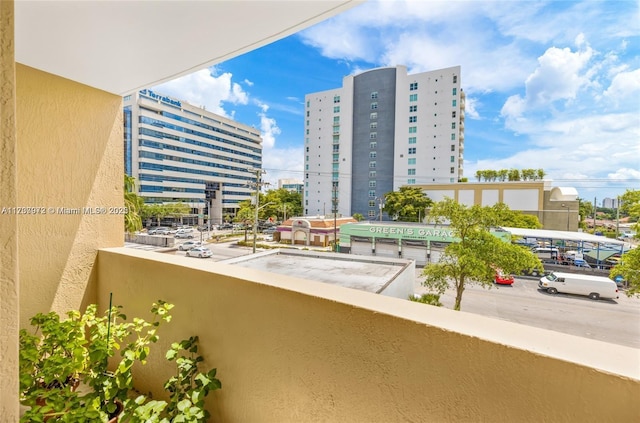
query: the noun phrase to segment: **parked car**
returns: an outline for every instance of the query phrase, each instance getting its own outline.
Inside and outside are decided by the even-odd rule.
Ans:
[[[178,246],[179,251],[185,251],[189,250],[193,248],[202,246],[202,243],[199,241],[186,241]]]
[[[148,232],[148,234],[153,235],[169,235],[171,230],[167,227],[155,227],[157,228],[150,229]]]
[[[203,247],[195,247],[187,251],[186,255],[190,257],[197,257],[202,258],[211,257],[212,253],[210,249]]]
[[[538,285],[540,289],[545,290],[550,294],[563,293],[585,295],[593,300],[604,299],[617,299],[619,295],[618,287],[614,281],[606,277],[588,275],[557,272],[551,272],[550,274],[540,279]]]
[[[272,234],[268,234],[264,236],[263,240],[266,242],[271,242],[275,239],[273,239],[273,235]]]
[[[512,285],[514,282],[514,278],[512,275],[503,273],[501,269],[497,269],[495,274],[494,281],[496,284],[505,285]]]
[[[234,225],[229,223],[225,223],[218,226],[218,230],[222,230],[233,229]]]
[[[175,235],[175,238],[178,239],[190,239],[194,238],[194,235],[190,232],[182,232],[178,231]]]

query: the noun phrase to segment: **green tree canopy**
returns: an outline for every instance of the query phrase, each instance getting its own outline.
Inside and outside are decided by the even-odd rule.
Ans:
[[[438,224],[448,223],[458,241],[448,245],[438,262],[425,267],[423,274],[426,278],[423,285],[441,294],[450,286],[456,290],[455,310],[460,310],[463,293],[468,283],[476,283],[486,287],[492,286],[497,268],[507,273],[518,273],[524,269],[543,269],[540,260],[529,250],[502,240],[490,233],[491,228],[501,226],[512,213],[507,206],[501,203],[490,207],[483,207],[476,205],[469,207],[458,203],[448,198],[433,205],[428,218]]]
[[[383,209],[389,216],[397,216],[397,220],[402,221],[411,221],[418,222],[420,218],[425,216],[426,210],[433,202],[419,187],[404,186],[398,191],[390,192],[385,195],[385,203]]]
[[[610,277],[614,278],[620,275],[627,281],[628,287],[626,291],[626,296],[640,296],[640,247],[636,247],[621,256],[621,260],[610,272]],[[635,237],[640,239],[640,190],[627,190],[621,198],[621,208],[632,220],[636,222],[633,226],[636,234]]]

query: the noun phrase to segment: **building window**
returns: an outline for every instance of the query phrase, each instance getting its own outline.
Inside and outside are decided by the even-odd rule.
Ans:
[[[410,113],[417,112],[417,105],[411,105],[410,108]]]
[[[372,141],[371,143],[370,141],[370,149],[376,149],[377,147],[377,143],[376,141]]]
[[[457,100],[455,99],[453,100],[452,101],[452,107],[456,107],[457,105]]]
[[[310,101],[307,101],[306,103],[306,107],[310,107]]]
[[[372,92],[371,95],[371,99],[377,99],[378,97],[378,92]]]
[[[409,158],[408,161],[408,165],[415,165],[416,163],[416,158]]]
[[[452,118],[456,118],[456,111],[453,111],[452,114]]]
[[[309,170],[309,166],[307,163],[305,166],[305,170]]]
[[[377,213],[373,210],[369,210],[368,213],[368,217],[370,218],[374,218],[376,214]]]
[[[454,75],[453,78],[453,82],[454,84],[457,83],[457,75]]]
[[[455,156],[450,156],[450,162],[453,162],[451,163],[455,162]]]
[[[416,173],[416,169],[414,168],[410,168],[412,169],[408,169],[408,175],[415,175]]]
[[[333,141],[334,143],[338,143],[339,141],[339,135],[333,135]]]
[[[376,132],[372,132],[371,134],[370,132],[370,139],[375,139],[377,138],[377,134]]]
[[[373,120],[377,119],[377,112],[374,112],[370,113],[370,120]]]
[[[376,102],[372,102],[370,106],[371,110],[374,110],[378,108],[378,103]]]
[[[455,140],[456,138],[456,137],[455,133],[452,133],[451,136],[451,140]]]
[[[409,119],[409,123],[416,123],[417,121],[417,116],[410,116]]]
[[[369,188],[375,188],[376,186],[376,182],[374,179],[373,181],[369,181]]]
[[[416,148],[414,147],[408,149],[408,154],[416,154]]]
[[[335,114],[336,113],[339,113],[340,111],[340,106],[335,106],[333,110]]]
[[[375,190],[369,190],[368,194],[369,198],[375,198],[376,194]]]
[[[309,156],[306,156],[306,162],[310,161],[309,160]]]
[[[309,126],[310,125],[310,121],[308,120],[306,120],[306,126]]]
[[[413,126],[414,127],[409,127],[409,133],[417,133],[417,127]]]
[[[375,159],[377,156],[377,152],[375,151],[371,151],[370,154],[370,159]]]
[[[369,166],[369,168],[376,168],[376,161],[370,161]]]
[[[416,144],[417,138],[415,137],[409,137],[409,141],[408,139],[409,144]]]
[[[309,129],[306,129],[306,135],[309,135]]]
[[[376,206],[375,201],[376,200],[369,200],[368,205],[370,207],[374,207]]]
[[[407,180],[407,184],[410,185],[416,184],[416,180],[412,178]]]
[[[410,91],[414,91],[418,89],[418,83],[416,82],[412,83],[410,83]]]
[[[455,146],[453,143],[451,146],[451,151],[455,151]]]
[[[334,162],[340,161],[339,160],[339,155],[340,154],[336,153],[332,155],[332,158]]]
[[[369,171],[369,178],[376,178],[376,171]]]
[[[340,103],[340,97],[339,95],[335,95],[334,98],[334,103]]]
[[[418,95],[416,94],[410,94],[410,101],[413,102],[417,101]]]
[[[338,116],[334,116],[333,118],[333,122],[335,123],[339,123],[340,121],[340,117]]]
[[[450,168],[450,172],[451,174],[455,173],[455,168],[453,167]]]
[[[454,122],[452,122],[451,127],[451,129],[455,129],[456,127],[456,123]]]
[[[453,96],[457,95],[457,88],[454,87],[452,90],[452,95],[455,95]]]
[[[377,122],[371,122],[370,125],[370,129],[377,129]]]
[[[333,145],[332,148],[334,152],[338,152],[339,150],[339,145]]]

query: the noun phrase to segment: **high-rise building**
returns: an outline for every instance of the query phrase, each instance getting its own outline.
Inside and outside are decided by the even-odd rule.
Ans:
[[[334,209],[341,215],[361,214],[368,219],[380,219],[385,194],[405,185],[458,182],[463,175],[464,123],[465,96],[461,88],[461,66],[408,75],[405,65],[370,70],[357,75],[345,77],[341,88],[305,95],[305,138],[304,209],[306,215],[318,215]]]
[[[256,179],[256,170],[262,166],[262,140],[259,130],[207,111],[200,107],[148,90],[141,91],[124,97],[124,133],[125,173],[136,178],[139,194],[146,203],[167,203],[184,202],[192,208],[193,216],[199,215],[199,225],[208,217],[213,225],[221,223],[226,215],[234,216],[240,202],[251,198],[254,191],[251,185]]]
[[[302,194],[304,185],[302,181],[295,179],[278,179],[278,189],[285,189],[289,191],[298,193]]]
[[[616,209],[619,205],[619,199],[617,198],[608,198],[608,197],[603,199],[602,206],[604,208]]]

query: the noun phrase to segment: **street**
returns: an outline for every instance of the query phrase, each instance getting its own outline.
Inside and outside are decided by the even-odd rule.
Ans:
[[[537,288],[538,279],[516,278],[512,286],[493,285],[492,289],[484,289],[478,285],[468,285],[463,294],[461,305],[462,311],[569,334],[640,349],[640,298],[628,298],[622,291],[618,300],[603,300],[593,301],[586,297],[564,294],[551,295]],[[447,290],[440,300],[446,308],[453,309],[455,298],[455,290]],[[422,279],[422,269],[416,269],[416,281],[414,287],[416,294],[426,293],[427,289],[421,285]]]

